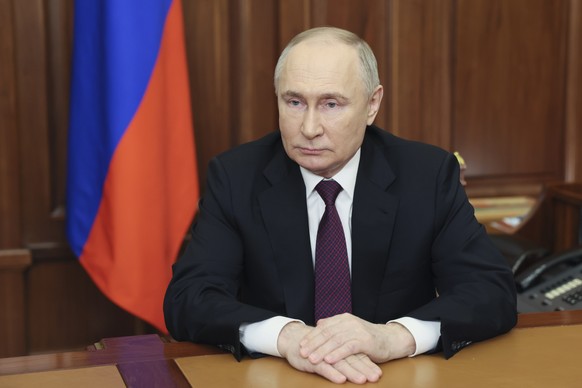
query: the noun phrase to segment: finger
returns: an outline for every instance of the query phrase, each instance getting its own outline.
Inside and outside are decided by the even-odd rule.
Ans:
[[[327,344],[326,354],[330,351],[341,345],[342,341],[339,336],[346,330],[345,325],[345,317],[341,316],[336,316],[318,321],[318,325],[300,341],[300,351],[302,356],[308,358],[314,351]],[[331,341],[335,341],[336,342],[328,343]]]
[[[353,340],[350,333],[340,329],[335,326],[332,328],[328,328],[322,329],[320,335],[314,338],[309,342],[305,343],[300,349],[302,356],[306,358],[312,363],[316,364],[322,361],[332,353],[336,352],[337,353],[333,360],[336,362],[352,354],[360,353],[358,346],[359,344],[357,340]]]
[[[364,344],[361,339],[367,336],[360,335],[361,331],[356,329],[352,326],[346,325],[340,323],[336,323],[329,326],[325,325],[320,328],[320,336],[313,338],[312,342],[307,342],[302,349],[302,355],[307,358],[313,363],[318,363],[324,360],[328,363],[333,364],[351,355],[359,353],[367,353],[364,348]]]
[[[313,364],[304,358],[300,356],[296,348],[286,354],[286,358],[290,365],[299,370],[306,372],[315,373],[335,383],[341,384],[347,381],[347,378],[340,372],[331,365],[326,363]]]
[[[332,330],[328,328],[315,328],[307,335],[303,339],[299,344],[300,352],[303,357],[308,357],[314,352],[318,349],[327,344],[328,346],[333,344],[329,344],[330,340],[333,340],[338,334]],[[335,340],[337,341],[337,337]]]
[[[315,329],[308,334],[309,338],[304,337],[299,344],[300,350],[300,354],[305,358],[309,357],[312,353],[314,351],[324,344],[329,340],[328,333],[322,333],[320,329]],[[316,330],[318,330],[317,333],[312,333]]]
[[[353,315],[346,313],[338,315],[318,320],[316,325],[313,330],[304,337],[304,342],[310,341],[321,335],[322,332],[332,330],[332,328],[337,327],[345,326],[352,316]]]
[[[329,364],[325,363],[321,363],[314,366],[313,371],[319,375],[335,383],[340,384],[344,383],[349,379],[343,373],[333,366]]]
[[[345,360],[342,360],[332,366],[343,375],[349,381],[353,383],[359,384],[363,384],[368,381],[366,376],[362,373],[356,369],[349,363]]]
[[[308,333],[304,336],[300,343],[300,346],[304,346],[309,343],[310,343],[320,337],[322,334],[323,329],[326,327],[325,322],[327,322],[332,318],[325,318],[327,319],[322,319],[318,321],[316,326]]]
[[[363,384],[367,382],[377,382],[382,374],[381,369],[366,356],[363,353],[358,355],[353,355],[334,364],[334,367],[351,382],[358,384]]]
[[[368,381],[377,381],[382,375],[382,370],[379,365],[373,362],[367,355],[361,353],[346,358],[346,360],[352,367],[356,369],[362,373],[367,376]]]
[[[313,356],[314,359],[321,357],[320,361],[324,361],[330,364],[334,364],[339,361],[353,355],[364,352],[363,351],[361,344],[354,340],[350,340],[346,342],[334,347],[327,344],[332,341],[330,341],[314,351],[309,357],[310,362]]]
[[[339,335],[334,337],[330,338],[320,346],[312,351],[307,357],[310,362],[315,364],[321,362],[331,354],[339,350],[339,354],[344,354],[347,356],[352,354],[356,352],[351,352],[348,345],[344,344]],[[334,360],[336,362],[346,357],[341,357]]]

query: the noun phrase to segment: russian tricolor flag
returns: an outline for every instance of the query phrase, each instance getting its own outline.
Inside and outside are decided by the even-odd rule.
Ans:
[[[74,18],[73,68],[70,110],[67,197],[67,235],[72,248],[83,266],[103,293],[121,307],[166,332],[162,309],[163,297],[171,276],[171,268],[196,210],[199,192],[186,61],[181,0],[76,0]]]

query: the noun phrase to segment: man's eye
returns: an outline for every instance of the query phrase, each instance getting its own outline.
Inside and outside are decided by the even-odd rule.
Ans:
[[[300,104],[301,103],[297,100],[290,100],[289,103],[291,106],[299,106]]]
[[[335,102],[327,102],[326,105],[326,107],[330,108],[334,108],[337,107],[338,104]]]

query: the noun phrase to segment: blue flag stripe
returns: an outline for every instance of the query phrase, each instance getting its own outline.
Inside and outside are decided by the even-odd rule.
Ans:
[[[67,232],[73,251],[79,256],[87,239],[97,212],[110,162],[117,146],[140,104],[156,62],[166,17],[173,0],[76,0],[75,5],[74,22],[73,71],[71,85],[71,104],[69,130],[67,200]]]

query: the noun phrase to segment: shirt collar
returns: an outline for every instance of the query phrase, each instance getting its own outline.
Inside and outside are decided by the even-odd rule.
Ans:
[[[354,155],[342,169],[335,175],[331,178],[340,184],[345,192],[346,192],[352,200],[355,189],[355,185],[360,158],[361,148],[359,148]],[[313,191],[315,187],[323,178],[300,166],[300,170],[306,187],[306,197],[308,197]]]

